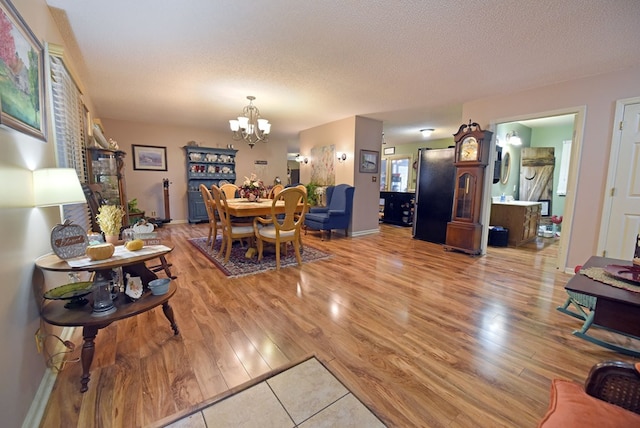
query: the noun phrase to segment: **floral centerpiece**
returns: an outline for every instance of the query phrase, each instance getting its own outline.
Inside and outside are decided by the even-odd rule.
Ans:
[[[257,178],[253,172],[249,178],[245,176],[245,180],[240,187],[240,196],[249,200],[250,201],[258,201],[262,197],[264,197],[266,190],[263,181]]]

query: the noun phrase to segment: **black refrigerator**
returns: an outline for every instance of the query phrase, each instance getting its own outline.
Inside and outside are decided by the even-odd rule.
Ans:
[[[447,224],[451,219],[454,191],[455,172],[454,161],[454,148],[436,149],[425,149],[418,150],[418,162],[413,229],[413,238],[441,244],[445,244]]]

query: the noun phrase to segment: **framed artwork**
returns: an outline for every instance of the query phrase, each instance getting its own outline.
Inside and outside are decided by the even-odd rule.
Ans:
[[[360,150],[360,155],[359,172],[364,173],[377,173],[379,164],[379,151]]]
[[[383,150],[383,154],[386,155],[391,155],[395,154],[395,147],[385,147]]]
[[[547,199],[542,199],[542,200],[537,201],[541,203],[541,216],[543,217],[547,217],[551,216],[551,200]]]
[[[37,138],[46,141],[46,127],[44,110],[46,107],[44,77],[44,52],[43,47],[9,0],[0,0],[0,61],[0,125],[8,127]]]
[[[139,145],[132,145],[133,159],[133,170],[167,171],[167,147]]]

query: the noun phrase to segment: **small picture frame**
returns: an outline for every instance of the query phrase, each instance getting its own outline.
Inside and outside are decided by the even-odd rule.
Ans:
[[[541,203],[541,217],[550,217],[551,215],[551,200],[547,199],[537,201]]]
[[[166,147],[156,146],[136,145],[132,145],[133,165],[133,170],[163,171],[167,171],[167,151]]]
[[[395,153],[395,147],[385,147],[383,150],[383,154],[386,155],[394,155]]]
[[[378,173],[379,161],[379,151],[360,150],[359,172],[364,173]]]

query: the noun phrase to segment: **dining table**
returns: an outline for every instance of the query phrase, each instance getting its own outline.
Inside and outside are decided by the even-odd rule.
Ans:
[[[250,201],[245,198],[231,198],[227,200],[228,212],[231,216],[238,217],[245,217],[268,216],[272,213],[271,208],[272,210],[273,199],[261,199],[258,201]],[[275,212],[277,214],[281,214],[285,213],[285,208],[284,201],[276,201]],[[305,205],[301,203],[299,206],[299,210],[301,213]]]

